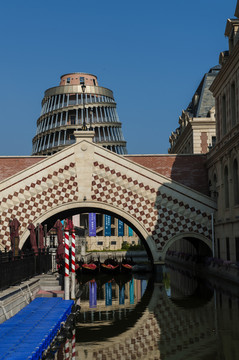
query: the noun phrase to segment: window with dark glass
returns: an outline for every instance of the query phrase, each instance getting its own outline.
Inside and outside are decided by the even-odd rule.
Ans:
[[[238,163],[236,159],[235,159],[233,163],[233,179],[234,195],[234,203],[235,205],[239,204],[239,190],[238,173]]]
[[[225,166],[224,173],[224,191],[225,207],[228,208],[229,208],[229,190],[228,173],[228,168],[229,167]]]
[[[239,237],[236,237],[235,240],[236,254],[236,262],[239,262]]]
[[[217,254],[219,260],[220,258],[220,240],[221,239],[217,238]]]
[[[71,80],[70,76],[68,79],[67,77],[67,83],[69,84]]]
[[[223,95],[222,100],[222,134],[225,135],[227,130],[227,124],[226,109],[226,97],[227,96]]]
[[[236,122],[236,94],[235,83],[232,83],[231,86],[231,123],[232,127],[235,126]]]
[[[212,146],[213,148],[216,144],[216,136],[212,136]]]
[[[226,238],[226,247],[227,259],[229,262],[230,258],[230,247],[229,238]]]
[[[213,181],[213,197],[217,202],[217,195],[218,197],[217,190],[217,177],[215,173],[214,172]]]
[[[80,77],[80,84],[84,84],[85,82],[85,78],[84,77]]]

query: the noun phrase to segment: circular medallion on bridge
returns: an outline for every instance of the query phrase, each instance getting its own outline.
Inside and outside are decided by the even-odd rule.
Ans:
[[[86,144],[82,144],[81,146],[81,150],[84,151],[88,150],[87,149],[87,145]]]

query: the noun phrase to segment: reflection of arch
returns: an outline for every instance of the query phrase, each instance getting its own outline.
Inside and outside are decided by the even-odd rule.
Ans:
[[[92,323],[93,330],[84,326],[84,331],[78,330],[76,327],[76,350],[80,359],[119,359],[132,358],[143,359],[160,358],[160,352],[158,344],[160,336],[160,329],[159,324],[154,315],[153,310],[154,309],[158,299],[157,293],[153,297],[154,289],[153,283],[149,280],[147,288],[140,302],[135,306],[134,310],[127,313],[128,317],[120,320],[116,320],[114,324],[105,323],[103,329],[97,324]]]
[[[169,300],[179,307],[187,309],[188,308],[195,308],[206,305],[213,297],[213,291],[210,287],[206,286],[205,281],[201,279],[196,277],[193,273],[184,269],[181,269],[173,264],[167,264],[167,272],[164,274],[169,274],[170,287],[172,290],[170,295]]]
[[[212,244],[210,240],[206,237],[204,235],[197,233],[189,232],[187,233],[181,233],[174,236],[170,239],[169,239],[164,248],[163,253],[163,259],[165,258],[167,251],[172,245],[172,244],[181,239],[190,239],[194,238],[196,243],[197,240],[200,240],[208,246],[211,251],[212,249]]]
[[[208,358],[216,358],[211,356],[211,337],[207,335],[215,331],[215,321],[214,302],[212,297],[205,302],[198,305],[197,309],[190,307],[180,307],[173,301],[169,299],[162,284],[154,283],[154,287],[152,296],[145,310],[140,303],[137,305],[141,306],[137,310],[141,312],[137,322],[134,321],[134,325],[129,328],[130,322],[126,323],[125,331],[113,338],[111,337],[110,342],[96,340],[94,343],[89,341],[89,335],[81,344],[78,340],[80,340],[82,332],[78,331],[76,333],[76,350],[80,359],[118,359],[122,358],[153,359],[174,359],[176,353],[179,358],[185,358],[185,349],[189,350],[186,357],[187,359],[192,358],[192,351],[196,353],[200,353],[199,349],[203,347]],[[94,331],[97,331],[98,325],[96,322]],[[120,327],[119,322],[116,326]]]
[[[99,307],[97,299],[97,306],[94,310],[94,318],[97,319],[97,313],[99,316],[99,312],[104,313],[108,313],[107,321],[104,319],[98,320],[100,325],[96,327],[92,324],[92,320],[90,316],[89,316],[92,311],[89,307],[85,307],[83,301],[80,303],[83,304],[79,318],[80,320],[84,319],[84,324],[89,324],[90,327],[84,326],[84,333],[81,333],[80,337],[82,342],[84,343],[88,341],[100,343],[109,339],[114,342],[113,338],[120,339],[127,339],[132,332],[132,328],[138,327],[145,323],[145,319],[148,315],[147,309],[151,301],[154,289],[153,279],[151,277],[147,284],[146,290],[140,300],[134,305],[124,307],[121,305],[113,305],[112,309],[107,309],[107,305],[105,308]],[[115,315],[115,311],[119,310],[123,311],[124,309],[128,309],[127,316],[123,316],[120,320],[120,327],[119,324],[119,319]],[[83,312],[88,313],[85,317]],[[93,333],[91,326],[93,326],[94,330]],[[85,301],[88,303],[88,300]],[[83,321],[79,321],[82,323]]]
[[[152,257],[154,261],[158,261],[157,253],[157,249],[155,243],[144,227],[142,225],[134,216],[127,212],[113,205],[104,203],[104,202],[85,201],[83,202],[76,202],[66,203],[53,208],[46,212],[34,221],[35,226],[39,223],[43,223],[52,218],[52,223],[60,217],[61,218],[60,214],[62,213],[62,218],[67,217],[65,213],[70,212],[72,216],[72,214],[78,213],[82,211],[87,212],[92,212],[97,211],[112,214],[121,219],[122,219],[131,226],[140,237],[142,239],[146,241]],[[29,235],[29,231],[26,229],[22,234],[19,246],[21,248],[27,239]]]

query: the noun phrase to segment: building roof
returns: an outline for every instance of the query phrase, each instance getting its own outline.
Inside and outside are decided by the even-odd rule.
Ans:
[[[211,108],[215,105],[215,101],[213,96],[210,90],[209,89],[211,85],[221,68],[221,66],[220,65],[216,65],[210,69],[208,73],[205,74],[200,83],[191,101],[186,110],[192,118],[193,117],[207,117]]]
[[[237,3],[235,13],[234,15],[238,18],[239,18],[239,0],[237,0]]]

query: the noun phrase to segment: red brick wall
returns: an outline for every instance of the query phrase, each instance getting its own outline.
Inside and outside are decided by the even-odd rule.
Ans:
[[[206,165],[206,155],[138,155],[140,156],[132,155],[125,155],[125,159],[126,158],[144,166],[157,172],[180,183],[200,192],[206,195],[210,194],[209,193],[208,184],[208,179]]]
[[[31,166],[44,159],[46,157],[32,157],[28,156],[30,157],[0,157],[0,181],[1,181]]]
[[[207,172],[205,164],[206,160],[206,155],[138,155],[140,156],[132,155],[127,155],[124,157],[155,171],[156,172],[202,193],[208,195],[209,192],[208,187],[208,181]],[[0,181],[5,179],[27,168],[44,159],[46,157],[0,157]]]

